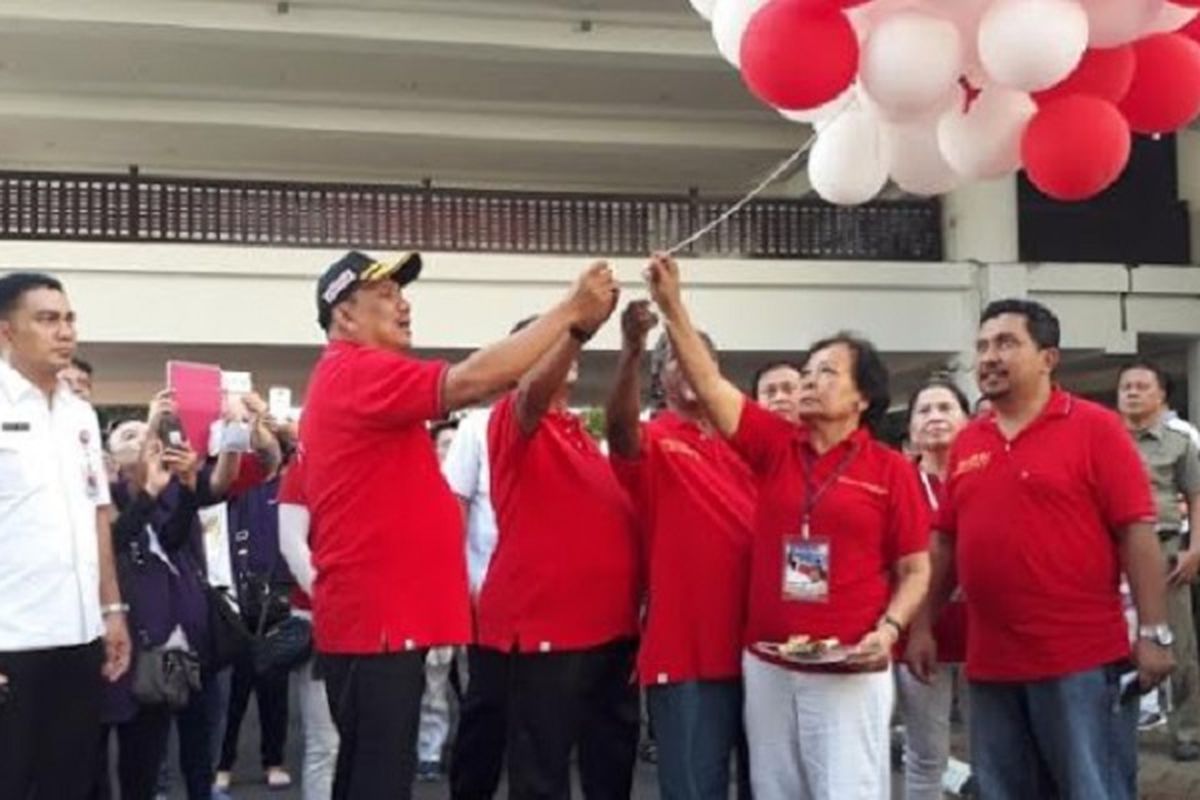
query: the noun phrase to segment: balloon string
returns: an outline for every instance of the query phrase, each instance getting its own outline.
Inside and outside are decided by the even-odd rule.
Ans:
[[[816,131],[795,151],[774,167],[763,180],[716,218],[692,234],[665,251],[667,255],[674,255],[693,244],[716,229],[725,222],[740,211],[796,164],[809,150],[817,139]]]

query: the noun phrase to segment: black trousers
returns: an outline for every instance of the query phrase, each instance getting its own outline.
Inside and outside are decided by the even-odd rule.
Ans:
[[[221,751],[217,769],[221,771],[231,771],[236,761],[240,729],[252,691],[255,696],[258,708],[261,732],[260,749],[261,763],[264,768],[283,766],[288,722],[288,697],[289,671],[273,670],[261,675],[254,670],[252,659],[248,653],[234,664],[231,679],[230,697]]]
[[[91,800],[111,800],[111,792],[108,751],[111,735],[115,732],[118,744],[117,765],[119,796],[122,800],[155,800],[160,767],[165,756],[171,720],[171,711],[164,705],[142,706],[131,720],[115,725],[106,725],[101,728],[99,749],[97,755],[97,777]]]
[[[501,779],[506,747],[508,719],[508,696],[510,685],[510,655],[494,650],[473,646],[468,648],[468,674],[467,689],[461,705],[459,723],[450,766],[450,787],[452,800],[490,800],[495,796]]]
[[[340,738],[332,796],[336,800],[411,800],[415,770],[421,698],[424,690],[426,649],[405,652],[370,655],[320,655],[317,665],[324,677],[332,717]]]
[[[640,723],[639,692],[633,677],[637,644],[629,639],[581,651],[511,655],[509,704],[508,765],[509,797],[518,800],[564,800],[570,796],[570,759],[577,747],[582,794],[589,800],[626,800],[630,797]]]
[[[0,673],[8,678],[7,700],[0,706],[0,800],[84,800],[92,789],[99,742],[103,652],[102,644],[98,640],[86,645],[30,651],[0,653]]]

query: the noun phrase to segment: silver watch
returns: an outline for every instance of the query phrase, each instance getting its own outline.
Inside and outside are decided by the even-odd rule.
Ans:
[[[1167,648],[1171,647],[1175,641],[1175,637],[1169,625],[1165,624],[1159,624],[1155,625],[1141,625],[1138,629],[1138,638],[1148,640],[1162,647]]]

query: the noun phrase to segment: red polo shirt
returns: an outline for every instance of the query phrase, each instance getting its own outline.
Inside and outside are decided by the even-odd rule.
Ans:
[[[649,577],[647,614],[637,662],[642,685],[736,678],[739,674],[749,573],[749,549],[756,494],[752,474],[728,443],[716,436],[706,434],[695,424],[668,410],[641,427],[641,450],[636,460],[613,458],[614,468],[633,498],[643,537],[644,568]]]
[[[304,461],[301,453],[297,452],[286,467],[282,475],[277,495],[277,505],[293,505],[307,508],[308,504],[304,492]],[[292,589],[289,599],[291,606],[295,609],[311,611],[312,607],[311,597],[297,584]],[[312,534],[310,514],[310,525],[309,540],[311,545]]]
[[[316,645],[320,652],[368,654],[467,642],[471,630],[461,513],[443,478],[424,422],[441,417],[441,389],[447,367],[443,362],[422,361],[404,354],[343,342],[332,342],[326,349],[311,377],[300,434],[305,460],[304,489],[316,533],[311,539],[316,577],[313,600]]]
[[[819,638],[836,637],[845,645],[854,645],[875,628],[891,599],[894,564],[902,557],[928,550],[929,517],[911,465],[901,454],[874,440],[865,428],[819,457],[810,446],[808,432],[746,401],[732,445],[741,453],[759,480],[759,498],[753,542],[749,611],[745,640],[748,645],[758,641],[779,642],[799,633]],[[784,590],[785,547],[800,538],[803,514],[809,482],[816,490],[825,487],[810,514],[810,538],[829,541],[828,599],[819,602],[789,599]],[[811,482],[804,475],[811,468]]]
[[[1128,634],[1118,589],[1120,568],[1115,533],[1129,524],[1156,520],[1148,476],[1131,437],[1114,412],[1056,389],[1042,414],[1009,442],[998,428],[993,413],[974,421],[959,435],[951,450],[947,496],[937,527],[956,539],[957,577],[966,594],[970,631],[967,653],[967,675],[978,681],[1028,681],[1052,678],[1089,669],[1129,656]]]
[[[498,542],[478,603],[479,644],[502,651],[539,652],[585,649],[636,635],[639,594],[637,546],[631,505],[604,456],[576,416],[560,411],[548,411],[530,437],[521,434],[515,411],[516,393],[510,393],[499,401],[490,415],[488,434],[492,500],[499,528]]]

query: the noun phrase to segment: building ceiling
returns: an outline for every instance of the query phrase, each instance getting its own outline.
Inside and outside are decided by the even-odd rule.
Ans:
[[[0,0],[0,168],[119,171],[136,164],[146,173],[241,176],[474,186],[678,193],[694,187],[711,194],[739,193],[808,134],[757,103],[717,53],[704,24],[685,0],[336,0],[281,2],[230,0]]]

